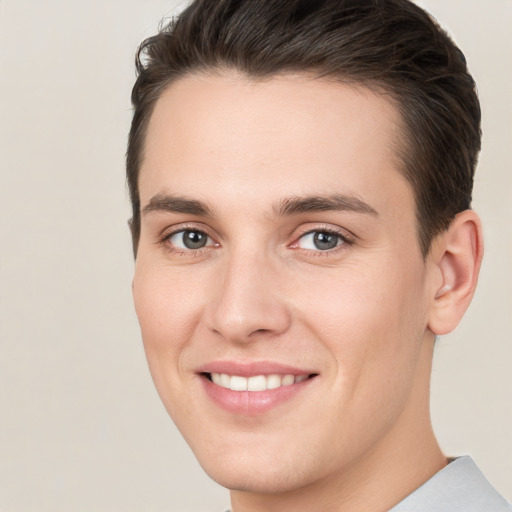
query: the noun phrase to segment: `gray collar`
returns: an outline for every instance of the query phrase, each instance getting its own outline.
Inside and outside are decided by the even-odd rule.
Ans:
[[[512,507],[490,484],[469,456],[464,456],[454,460],[406,498],[390,510],[390,512],[499,512],[512,512]]]

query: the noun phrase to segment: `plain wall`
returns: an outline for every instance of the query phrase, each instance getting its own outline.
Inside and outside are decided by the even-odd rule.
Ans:
[[[160,19],[184,2],[157,0],[0,0],[0,308],[0,512],[151,511],[222,511],[229,502],[227,492],[206,478],[160,404],[147,369],[131,299],[133,264],[127,220],[130,214],[124,179],[124,152],[131,114],[129,96],[134,77],[133,59],[137,43],[155,32]],[[432,401],[434,424],[443,448],[450,455],[471,453],[495,487],[512,500],[512,342],[510,334],[512,313],[512,0],[425,0],[420,3],[429,9],[462,47],[477,82],[483,106],[483,149],[477,174],[474,206],[483,218],[487,247],[479,288],[471,308],[456,333],[439,340],[434,364]]]

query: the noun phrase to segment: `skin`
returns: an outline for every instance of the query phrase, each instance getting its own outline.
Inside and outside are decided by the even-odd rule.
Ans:
[[[417,236],[414,198],[408,182],[400,175],[396,151],[402,126],[394,106],[368,89],[321,81],[304,76],[281,76],[256,82],[232,73],[188,76],[170,85],[157,103],[149,125],[139,184],[143,213],[133,288],[134,299],[150,370],[163,403],[209,476],[231,490],[233,512],[292,510],[386,511],[447,464],[432,432],[429,415],[429,383],[435,335],[453,330],[472,298],[482,252],[479,218],[472,212],[461,212],[447,232],[435,240],[426,260],[422,257]],[[275,362],[313,370],[316,375],[301,392],[260,415],[233,414],[219,407],[206,395],[198,368],[214,360]],[[335,193],[347,198],[344,210],[278,212],[290,198],[329,197]],[[199,249],[180,248],[181,235],[168,236],[186,228],[207,234],[207,245]],[[170,211],[168,196],[201,202],[210,211]],[[334,233],[338,246],[321,251],[311,243],[310,231]],[[370,208],[353,208],[358,199]]]

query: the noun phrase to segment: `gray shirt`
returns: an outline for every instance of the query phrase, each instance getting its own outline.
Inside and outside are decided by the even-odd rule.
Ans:
[[[512,507],[490,484],[469,456],[464,456],[454,460],[411,494],[390,510],[390,512],[512,512]]]

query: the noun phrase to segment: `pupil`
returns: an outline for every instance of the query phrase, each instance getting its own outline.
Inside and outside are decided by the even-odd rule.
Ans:
[[[338,242],[338,236],[334,234],[322,232],[319,232],[314,235],[314,244],[316,248],[322,250],[326,250],[331,249],[337,246]]]
[[[183,235],[183,242],[185,246],[189,249],[196,249],[204,247],[206,245],[207,237],[203,233],[196,231],[185,231]]]

